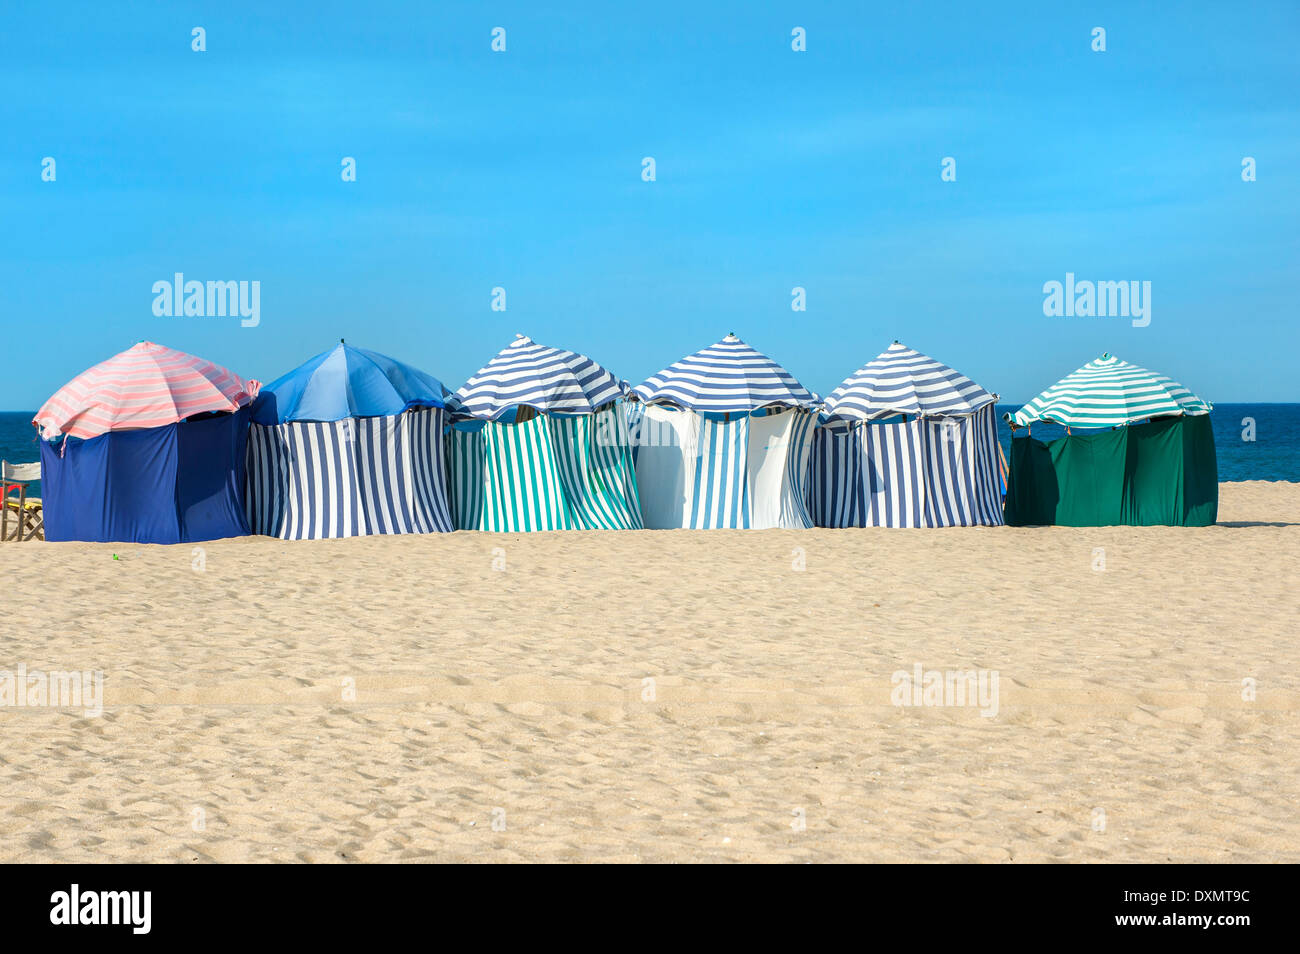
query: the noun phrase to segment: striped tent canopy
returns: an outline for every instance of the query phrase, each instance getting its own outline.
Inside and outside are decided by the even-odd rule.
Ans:
[[[817,403],[817,396],[804,387],[787,371],[770,358],[746,344],[732,333],[719,342],[686,357],[649,378],[632,390],[633,394],[646,405],[666,404],[706,413],[749,413],[767,406],[811,407]]]
[[[1087,427],[1112,427],[1152,417],[1207,414],[1213,406],[1173,380],[1105,353],[1099,358],[1089,362],[1039,394],[1013,415],[1005,418],[1015,426],[1026,426],[1037,420],[1045,420],[1068,426]]]
[[[888,349],[846,379],[826,398],[825,409],[830,420],[851,422],[872,420],[902,414],[923,417],[966,416],[995,401],[997,397],[957,371],[926,355],[895,341]]]
[[[85,440],[111,431],[152,428],[168,425],[205,412],[232,412],[249,403],[257,394],[259,383],[242,379],[225,368],[189,354],[145,341],[81,373],[56,392],[38,411],[33,421],[45,439],[53,440],[61,434]]]
[[[541,413],[567,415],[590,414],[600,407],[622,396],[626,387],[619,379],[589,358],[571,351],[544,346],[518,334],[514,341],[467,381],[448,401],[448,407],[456,417],[498,420],[520,406],[529,406]]]

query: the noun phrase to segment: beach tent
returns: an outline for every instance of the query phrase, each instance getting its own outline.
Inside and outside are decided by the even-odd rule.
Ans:
[[[717,343],[684,358],[632,389],[639,404],[632,416],[636,469],[644,522],[648,528],[805,528],[813,525],[805,500],[816,396],[770,358],[730,334]]]
[[[446,532],[453,530],[447,494],[443,437],[446,390],[436,378],[384,355],[341,343],[264,387],[253,407],[248,456],[248,516],[252,532],[287,539],[311,539],[379,534]]]
[[[453,394],[447,405],[457,421],[448,434],[453,511],[457,528],[504,532],[570,529],[639,529],[642,524],[622,398],[626,385],[589,358],[575,352],[544,346],[520,335]]]
[[[953,369],[924,354],[896,342],[838,386],[825,400],[825,417],[814,438],[810,505],[818,527],[932,527],[1002,525],[1000,452],[997,441],[995,402],[998,397]]]
[[[248,407],[258,385],[203,359],[150,342],[143,342],[81,373],[52,396],[33,419],[43,439],[39,444],[46,540],[149,543],[194,542],[249,533],[244,514],[245,451],[248,428]]]
[[[1216,523],[1218,492],[1217,460],[1209,413],[1213,407],[1173,380],[1106,354],[1064,377],[1007,418],[1013,429],[1006,503],[1006,522],[1013,525],[1063,525],[1070,526],[1149,525],[1204,526]],[[1067,427],[1067,436],[1046,442],[1031,437],[1015,438],[1015,429],[1025,427],[1029,435],[1034,421],[1049,421]],[[1074,428],[1091,429],[1084,433],[1073,433]]]

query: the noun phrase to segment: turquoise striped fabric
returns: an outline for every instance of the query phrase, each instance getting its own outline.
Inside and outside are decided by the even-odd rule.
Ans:
[[[1018,426],[1026,426],[1037,420],[1048,420],[1067,426],[1090,427],[1114,427],[1153,417],[1206,414],[1213,408],[1180,384],[1164,376],[1121,360],[1106,353],[1073,372],[1034,398],[1007,420]]]
[[[588,416],[547,418],[553,439],[562,482],[576,529],[642,529],[642,524],[626,421],[620,404]]]
[[[453,427],[447,433],[447,457],[449,472],[448,490],[452,514],[456,529],[481,530],[484,502],[484,443],[481,431],[463,431]]]
[[[494,532],[526,532],[567,529],[573,529],[575,525],[562,482],[556,453],[546,416],[539,416],[517,425],[487,422],[482,431],[484,446],[484,505],[481,529]]]
[[[450,487],[451,504],[457,528],[499,532],[525,532],[568,529],[640,529],[642,524],[625,418],[619,405],[592,414],[569,417],[540,416],[519,424],[488,422],[478,431],[451,430],[449,435]]]

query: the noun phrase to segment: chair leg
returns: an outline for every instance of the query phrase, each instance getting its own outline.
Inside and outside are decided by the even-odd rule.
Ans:
[[[25,485],[19,484],[19,495],[17,527],[17,534],[16,538],[17,542],[22,542],[24,526],[26,520],[25,493]]]

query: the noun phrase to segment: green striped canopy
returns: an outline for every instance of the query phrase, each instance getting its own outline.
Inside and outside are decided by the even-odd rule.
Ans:
[[[1180,384],[1164,376],[1121,360],[1106,353],[1070,374],[1038,395],[1007,419],[1015,426],[1026,426],[1038,420],[1045,420],[1068,426],[1089,427],[1117,426],[1152,417],[1207,414],[1212,407]]]

